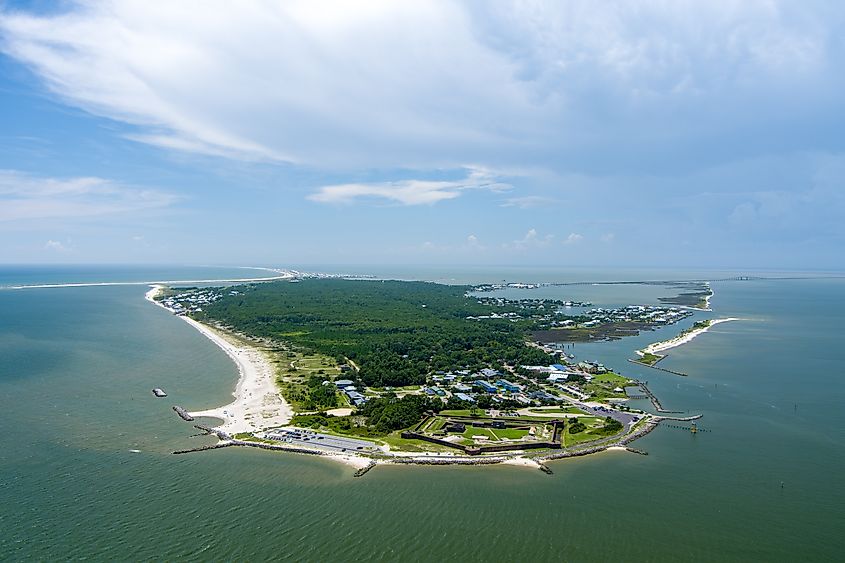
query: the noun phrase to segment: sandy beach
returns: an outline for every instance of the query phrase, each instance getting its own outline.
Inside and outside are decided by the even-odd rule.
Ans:
[[[729,317],[730,318],[715,319],[711,320],[709,326],[699,328],[686,332],[671,339],[654,343],[641,350],[635,351],[641,357],[647,354],[653,354],[657,355],[662,351],[686,344],[691,341],[699,335],[705,333],[712,327],[720,323],[739,320],[739,318]]]
[[[230,434],[259,431],[263,429],[285,425],[292,419],[293,412],[290,406],[281,396],[275,382],[275,368],[264,352],[215,329],[182,315],[180,318],[202,333],[224,351],[238,366],[239,378],[233,393],[234,401],[224,406],[189,413],[195,417],[215,417],[223,422],[215,427]],[[165,287],[157,284],[145,296],[150,302],[167,309],[153,298]]]

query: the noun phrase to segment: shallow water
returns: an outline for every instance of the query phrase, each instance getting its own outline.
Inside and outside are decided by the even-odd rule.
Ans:
[[[694,560],[747,561],[841,560],[842,541],[845,396],[840,324],[845,315],[842,280],[717,282],[713,313],[697,313],[695,318],[735,316],[744,320],[719,324],[687,345],[670,350],[663,366],[690,374],[686,379],[626,363],[635,348],[675,335],[685,324],[614,342],[575,345],[578,359],[598,359],[626,374],[647,380],[667,408],[704,414],[699,435],[662,427],[635,444],[650,456],[614,452],[552,463],[554,475],[517,467],[378,467],[359,480],[352,478],[353,469],[329,461],[286,454],[229,449],[179,456],[168,452],[208,441],[170,411],[174,403],[193,410],[224,403],[233,389],[237,370],[224,353],[185,323],[143,300],[144,287],[102,287],[0,292],[0,527],[0,558],[186,559],[405,560],[483,559],[488,560]],[[625,287],[597,288],[593,302],[618,300]],[[167,399],[155,399],[149,390],[159,385],[168,391]],[[454,277],[470,280],[475,273],[457,273]]]

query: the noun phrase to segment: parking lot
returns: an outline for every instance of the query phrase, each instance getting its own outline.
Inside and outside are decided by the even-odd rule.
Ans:
[[[377,446],[371,442],[321,433],[310,430],[291,427],[289,428],[280,428],[266,431],[262,437],[271,440],[298,446],[313,448],[331,452],[373,452],[378,451]]]

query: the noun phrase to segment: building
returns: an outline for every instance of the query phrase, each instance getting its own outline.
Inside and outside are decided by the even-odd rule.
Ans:
[[[335,381],[336,388],[343,389],[353,385],[353,381],[347,379],[344,379]]]
[[[366,402],[366,398],[360,392],[347,390],[346,389],[345,393],[349,399],[352,404],[357,407],[361,405]]]
[[[485,392],[490,393],[495,393],[499,390],[495,386],[485,381],[476,381],[475,384],[479,387]]]
[[[475,399],[465,393],[455,393],[454,396],[458,399],[464,401],[471,402],[475,402]]]
[[[520,386],[509,381],[504,379],[501,379],[496,382],[498,386],[510,392],[517,392],[521,390],[521,386]]]

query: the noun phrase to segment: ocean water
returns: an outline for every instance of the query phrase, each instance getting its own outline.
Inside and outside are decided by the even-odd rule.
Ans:
[[[231,394],[237,373],[227,356],[183,321],[144,301],[142,285],[0,291],[0,559],[143,559],[347,561],[351,560],[624,561],[840,561],[843,550],[845,439],[845,357],[841,325],[845,315],[845,280],[815,279],[715,283],[712,313],[698,313],[684,324],[613,342],[575,345],[578,359],[596,359],[648,382],[666,408],[704,414],[699,435],[663,426],[635,444],[650,456],[616,452],[551,463],[554,475],[517,467],[379,467],[357,480],[349,467],[303,456],[231,449],[176,456],[171,451],[208,442],[170,411],[174,403],[192,410],[224,403]],[[685,346],[670,350],[662,365],[689,375],[681,377],[626,363],[635,348],[671,336],[696,319],[736,316],[743,320],[720,324]],[[649,302],[666,293],[660,288],[630,290],[624,286],[556,287],[557,297],[606,303]],[[125,272],[56,270],[37,273],[4,271],[13,284],[70,281],[144,281]],[[477,271],[414,275],[467,282],[499,281]],[[537,281],[569,281],[566,271],[534,273]],[[169,391],[166,399],[155,399],[149,390],[159,385]],[[618,272],[618,279],[634,279],[631,272]]]

